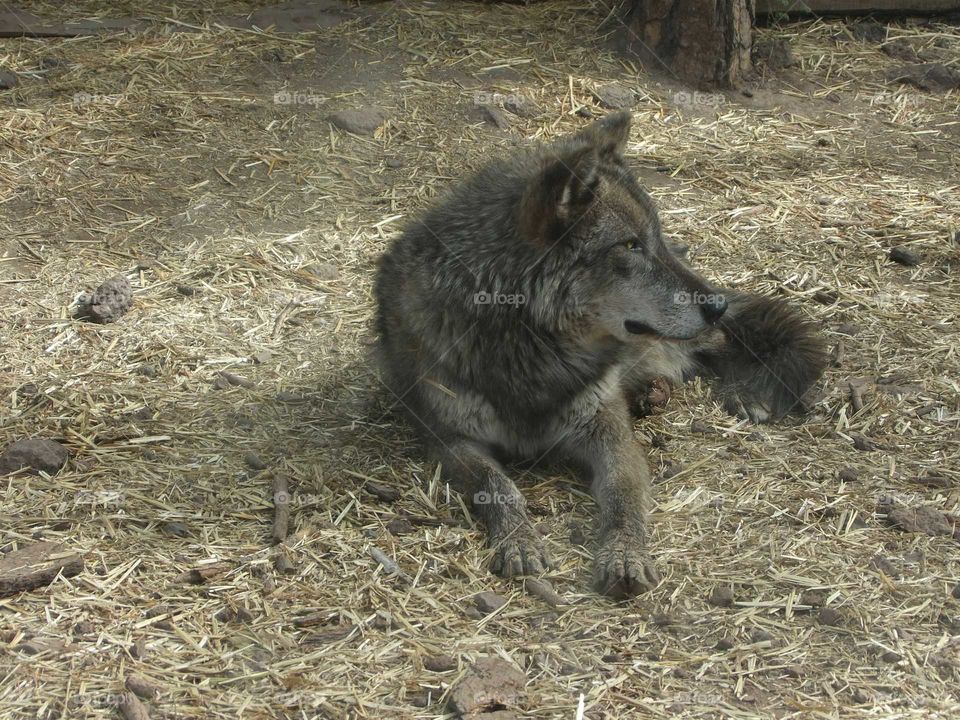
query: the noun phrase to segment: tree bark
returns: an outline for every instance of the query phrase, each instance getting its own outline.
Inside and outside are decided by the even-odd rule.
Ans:
[[[738,87],[751,71],[751,34],[755,0],[627,0],[624,6],[625,43],[628,51],[638,56],[648,70],[663,71],[677,79],[703,87]]]

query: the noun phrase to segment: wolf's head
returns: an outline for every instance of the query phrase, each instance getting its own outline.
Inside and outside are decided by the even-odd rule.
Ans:
[[[540,164],[528,185],[519,206],[519,227],[524,241],[542,247],[545,260],[552,253],[574,259],[564,278],[576,287],[563,288],[565,297],[577,298],[591,334],[600,332],[626,341],[641,335],[671,339],[689,339],[710,328],[726,311],[726,300],[702,278],[686,267],[663,240],[658,216],[651,197],[640,187],[624,163],[623,154],[628,138],[631,119],[629,112],[618,112],[604,117],[576,135],[549,147],[540,157]]]

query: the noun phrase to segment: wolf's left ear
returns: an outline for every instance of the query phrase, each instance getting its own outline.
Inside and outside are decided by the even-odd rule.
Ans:
[[[599,181],[599,169],[600,163],[597,148],[591,145],[584,145],[550,160],[528,185],[520,205],[520,224],[527,239],[534,241],[549,241],[551,236],[569,223],[578,220],[594,200]]]
[[[621,157],[627,146],[632,119],[630,111],[624,110],[609,114],[591,124],[580,133],[581,137],[591,143],[597,150],[601,157]]]

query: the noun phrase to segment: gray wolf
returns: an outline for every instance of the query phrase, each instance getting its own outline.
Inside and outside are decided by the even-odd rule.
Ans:
[[[624,156],[632,116],[624,111],[606,116],[573,136],[492,163],[461,184],[402,232],[382,258],[376,279],[378,350],[384,381],[453,487],[464,492],[487,527],[495,571],[506,576],[542,573],[551,563],[526,513],[524,498],[505,468],[512,462],[560,458],[583,470],[599,508],[595,579],[600,591],[627,597],[656,587],[660,577],[647,552],[647,518],[651,505],[650,476],[644,451],[632,432],[631,399],[656,377],[678,382],[698,374],[714,377],[725,408],[756,422],[774,421],[792,410],[826,365],[821,339],[798,311],[782,300],[714,288],[664,240],[655,204],[629,171]]]

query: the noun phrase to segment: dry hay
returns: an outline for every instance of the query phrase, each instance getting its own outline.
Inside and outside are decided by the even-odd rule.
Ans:
[[[113,717],[129,676],[157,687],[146,703],[155,718],[441,717],[448,687],[482,654],[511,658],[529,677],[523,717],[572,718],[582,692],[588,717],[953,717],[959,711],[960,609],[950,593],[960,578],[956,540],[890,529],[877,509],[881,498],[957,513],[958,397],[957,319],[958,97],[887,85],[884,71],[898,64],[870,43],[834,40],[843,24],[812,21],[759,32],[791,40],[799,65],[761,80],[752,95],[692,96],[594,48],[602,13],[589,3],[549,2],[526,7],[459,3],[364,5],[373,17],[299,36],[226,29],[210,19],[239,5],[148,12],[200,30],[172,33],[160,22],[143,32],[73,39],[4,39],[0,56],[22,81],[0,97],[0,253],[2,444],[33,434],[61,439],[74,457],[57,477],[11,475],[3,484],[0,542],[7,549],[44,538],[84,552],[85,573],[0,602],[0,718]],[[581,487],[564,475],[523,474],[522,482],[558,567],[549,577],[566,604],[556,608],[487,572],[483,535],[422,459],[407,429],[393,417],[367,361],[374,262],[401,220],[493,151],[576,129],[598,86],[613,79],[638,92],[631,157],[663,209],[665,228],[715,280],[792,297],[821,323],[839,358],[811,415],[791,423],[755,428],[725,415],[697,382],[676,393],[664,412],[637,424],[638,436],[657,440],[650,463],[661,470],[653,549],[666,579],[655,593],[618,607],[589,590],[591,502]],[[119,323],[100,326],[71,319],[74,296],[119,272],[133,280],[136,305]],[[501,131],[466,115],[478,92],[528,95],[539,111]],[[956,63],[960,31],[933,23],[896,25],[890,32],[943,61]],[[373,138],[331,130],[328,112],[369,103],[387,108],[389,119]],[[289,481],[291,534],[282,548],[272,548],[272,488],[280,477]],[[31,11],[80,18],[106,14],[106,5],[30,4]],[[472,610],[471,595],[492,588],[508,601],[490,614]],[[896,244],[923,256],[913,269],[886,260]],[[424,657],[452,655],[454,670],[424,670]],[[303,94],[299,105],[272,102],[282,90]]]

